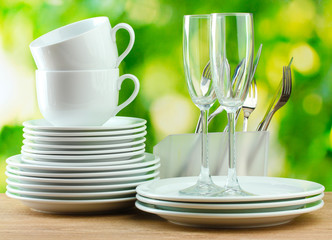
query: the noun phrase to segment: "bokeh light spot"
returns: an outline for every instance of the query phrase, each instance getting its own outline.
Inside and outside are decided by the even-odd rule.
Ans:
[[[306,43],[300,43],[293,48],[291,52],[291,56],[293,56],[294,60],[293,64],[296,70],[297,70],[301,73],[307,75],[315,73],[319,70],[320,66],[320,61],[319,57],[317,53],[311,46]]]
[[[196,121],[198,117],[195,113],[195,105],[189,100],[183,96],[176,94],[166,95],[157,99],[157,100],[152,103],[150,110],[152,122],[156,129],[162,137],[172,134],[176,134],[185,133],[189,131],[193,128],[194,121]]]
[[[321,111],[322,105],[322,101],[323,103],[321,96],[320,96],[316,94],[308,94],[303,100],[303,107],[306,112],[311,115],[316,115]]]

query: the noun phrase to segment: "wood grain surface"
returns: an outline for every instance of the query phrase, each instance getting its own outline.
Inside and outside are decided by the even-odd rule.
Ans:
[[[136,209],[132,209],[122,213],[92,216],[81,216],[53,215],[34,212],[27,208],[18,200],[10,199],[4,194],[0,194],[0,240],[15,239],[43,240],[54,239],[60,240],[61,239],[71,240],[80,239],[135,239],[141,240],[156,239],[176,239],[187,240],[206,239],[210,240],[215,239],[284,239],[297,239],[301,240],[306,239],[314,240],[327,239],[332,240],[332,192],[328,192],[324,196],[325,206],[321,209],[312,213],[305,214],[297,218],[292,222],[288,224],[280,226],[254,229],[207,229],[184,227],[172,224],[161,218],[152,214],[144,213]]]

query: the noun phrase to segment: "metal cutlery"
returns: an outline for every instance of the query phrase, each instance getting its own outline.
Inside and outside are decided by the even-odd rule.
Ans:
[[[283,106],[287,103],[291,94],[292,86],[292,78],[291,71],[290,67],[293,59],[292,57],[288,66],[284,66],[283,69],[283,77],[277,89],[277,91],[270,104],[263,119],[260,123],[257,128],[257,131],[266,131],[268,128],[272,118],[276,111],[277,111]]]
[[[254,76],[260,59],[262,47],[264,45],[260,44],[260,46],[256,55],[253,65],[253,70],[251,71],[250,82],[252,82]],[[224,111],[224,108],[221,106],[219,106],[216,110],[209,115],[208,120],[208,125],[212,120],[213,118]],[[200,117],[196,126],[195,133],[197,133],[200,131],[201,127],[201,117]],[[238,74],[240,66],[243,63],[241,62],[237,67],[234,75]],[[236,115],[236,121],[237,121],[240,111],[238,111]],[[228,129],[227,125],[224,130],[225,131],[229,130]],[[232,84],[234,84],[234,80],[235,78],[233,76],[233,80]],[[209,64],[210,63],[206,64],[209,65]],[[256,95],[257,97],[257,94]]]
[[[248,123],[248,119],[250,115],[255,109],[257,105],[258,96],[257,93],[257,89],[256,80],[254,77],[254,80],[251,85],[247,96],[242,107],[243,112],[244,114],[243,127],[243,131],[246,132],[247,130]]]

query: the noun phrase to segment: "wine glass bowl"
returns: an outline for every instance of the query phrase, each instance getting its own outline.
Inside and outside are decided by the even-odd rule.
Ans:
[[[235,127],[235,112],[242,106],[247,95],[250,84],[250,77],[253,61],[253,21],[252,14],[246,13],[229,13],[219,14],[211,14],[211,23],[210,56],[213,86],[218,100],[221,106],[227,111],[229,134],[229,164],[228,175],[224,191],[219,195],[223,196],[226,195],[239,196],[248,195],[248,193],[241,189],[237,179],[236,170]]]
[[[210,15],[184,15],[183,48],[184,67],[187,85],[190,96],[195,105],[200,109],[202,121],[201,144],[201,171],[196,184],[180,191],[181,194],[192,195],[199,195],[210,196],[218,193],[223,189],[220,187],[215,185],[212,180],[210,174],[208,160],[208,134],[207,123],[208,111],[216,100],[216,95],[213,87],[211,78],[212,78],[211,70],[209,41],[210,35]]]

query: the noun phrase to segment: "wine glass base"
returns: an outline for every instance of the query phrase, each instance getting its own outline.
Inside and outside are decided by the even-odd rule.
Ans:
[[[254,196],[254,194],[245,191],[239,186],[235,187],[229,187],[223,188],[225,189],[216,196],[221,197],[225,197],[232,196],[237,197],[250,196]]]
[[[214,182],[208,183],[203,183],[197,182],[196,184],[192,186],[179,191],[179,193],[184,195],[199,196],[215,196],[221,193],[224,189],[224,188],[218,186],[213,183]]]

